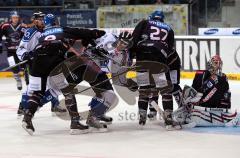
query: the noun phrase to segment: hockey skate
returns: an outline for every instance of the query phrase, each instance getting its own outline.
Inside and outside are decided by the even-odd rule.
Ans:
[[[89,127],[80,123],[80,118],[79,116],[77,117],[73,117],[71,118],[70,133],[72,135],[84,134],[89,132]]]
[[[100,121],[103,122],[108,125],[111,124],[112,124],[113,118],[105,115],[104,114],[101,118],[100,116]]]
[[[144,126],[146,124],[147,116],[147,111],[142,109],[140,109],[139,112],[139,125]]]
[[[90,110],[88,115],[87,122],[86,120],[87,126],[88,124],[90,128],[91,126],[91,131],[94,132],[106,132],[108,131],[107,126],[105,123],[101,123],[100,121],[101,119],[95,116],[93,112],[91,111],[93,110]]]
[[[32,119],[33,115],[28,111],[24,114],[24,117],[22,122],[22,126],[30,135],[34,135],[33,134],[35,130],[34,127],[32,123]]]

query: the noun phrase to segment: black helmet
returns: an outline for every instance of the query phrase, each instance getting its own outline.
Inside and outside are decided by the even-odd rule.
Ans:
[[[39,11],[35,12],[34,12],[32,16],[32,19],[42,18],[40,17],[44,18],[45,14],[43,12]]]

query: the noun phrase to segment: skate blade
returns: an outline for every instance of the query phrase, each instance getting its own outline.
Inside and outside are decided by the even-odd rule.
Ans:
[[[27,125],[24,121],[22,124],[23,129],[30,135],[33,136],[34,131],[30,129],[27,129],[26,127]]]
[[[77,135],[89,133],[89,129],[82,130],[78,129],[70,129],[70,135]]]
[[[90,132],[93,133],[104,133],[109,131],[108,128],[100,128],[90,127]]]

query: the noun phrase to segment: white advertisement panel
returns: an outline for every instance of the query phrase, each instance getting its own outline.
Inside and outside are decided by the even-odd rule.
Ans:
[[[125,28],[130,27],[128,28],[134,27],[142,20],[148,18],[148,17],[152,12],[156,10],[160,10],[164,12],[166,22],[172,26],[174,30],[176,35],[187,35],[188,33],[188,5],[182,4],[180,5],[135,5],[109,6],[99,7],[97,11],[97,27],[100,28]]]
[[[240,28],[199,28],[198,30],[199,34],[198,32],[199,35],[212,36],[210,35],[215,36],[240,36]]]
[[[190,71],[202,69],[206,69],[207,63],[207,62],[210,58],[212,56],[216,54],[220,55],[223,61],[223,72],[228,73],[240,73],[240,37],[236,37],[222,36],[215,37],[195,36],[176,36],[176,49],[179,54],[180,57],[182,62],[182,69],[186,71]]]

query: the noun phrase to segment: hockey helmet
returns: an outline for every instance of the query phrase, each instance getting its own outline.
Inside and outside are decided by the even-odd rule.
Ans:
[[[165,17],[163,12],[161,10],[158,10],[154,11],[154,12],[150,14],[148,19],[151,20],[158,20],[162,22],[163,22]]]
[[[45,14],[43,12],[39,11],[35,12],[34,12],[32,16],[32,19],[36,20],[36,19],[40,18],[44,18]]]
[[[44,23],[45,27],[48,27],[56,25],[56,20],[57,22],[56,17],[56,16],[52,14],[47,14],[44,18]]]

